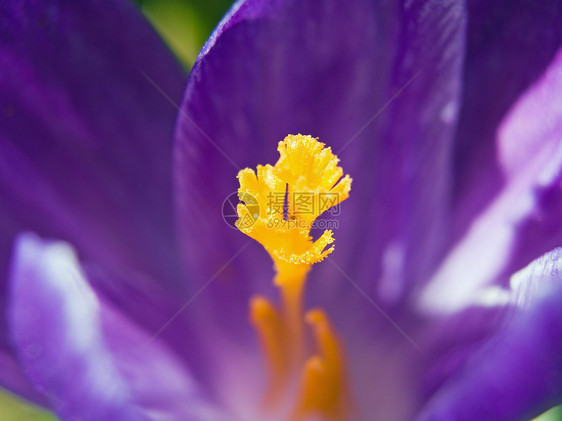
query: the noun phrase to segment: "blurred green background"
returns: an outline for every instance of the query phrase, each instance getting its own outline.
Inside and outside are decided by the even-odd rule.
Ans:
[[[232,0],[133,0],[153,25],[177,56],[188,71],[193,64],[199,51],[212,31],[233,2]],[[55,416],[23,401],[7,392],[2,393],[0,388],[0,421],[57,421]],[[557,407],[538,418],[534,421],[562,421],[562,407]]]
[[[167,42],[187,69],[190,68],[203,44],[221,19],[232,4],[234,0],[133,0],[140,8]]]

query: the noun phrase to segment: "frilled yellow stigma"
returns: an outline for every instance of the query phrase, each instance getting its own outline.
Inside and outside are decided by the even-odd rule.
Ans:
[[[349,196],[352,180],[338,165],[339,160],[329,148],[315,138],[299,134],[288,136],[278,144],[279,159],[275,165],[258,166],[256,171],[247,168],[238,173],[240,185],[238,195],[243,204],[239,204],[237,227],[244,233],[262,244],[272,257],[276,271],[274,282],[280,289],[281,304],[279,309],[265,297],[253,296],[250,305],[250,319],[260,338],[271,379],[266,401],[268,407],[277,404],[288,392],[293,377],[299,377],[298,396],[294,397],[294,408],[288,416],[289,420],[300,420],[312,415],[335,421],[344,420],[350,405],[346,387],[346,377],[343,351],[326,315],[321,309],[308,313],[306,319],[310,325],[316,347],[315,351],[306,349],[306,335],[303,312],[303,293],[307,274],[313,264],[321,261],[333,251],[333,231],[327,230],[314,241],[310,233],[318,216],[329,209],[336,207]]]
[[[337,165],[339,161],[329,148],[311,136],[299,135],[288,135],[278,146],[280,157],[275,165],[258,165],[257,171],[247,168],[239,172],[238,177],[240,184],[239,197],[246,204],[240,204],[237,210],[239,218],[237,226],[240,230],[262,244],[271,255],[278,267],[288,263],[294,265],[311,265],[322,260],[333,251],[333,247],[327,248],[334,241],[332,230],[326,230],[322,236],[313,242],[309,233],[313,222],[321,213],[337,205],[348,198],[352,179],[347,175],[343,177],[343,170]]]

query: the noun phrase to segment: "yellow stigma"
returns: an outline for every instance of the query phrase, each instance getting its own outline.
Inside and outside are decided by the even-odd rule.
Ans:
[[[258,165],[257,171],[247,168],[239,172],[238,177],[240,183],[239,198],[247,204],[240,204],[237,209],[239,218],[237,225],[240,230],[262,244],[270,254],[279,268],[285,264],[309,266],[322,260],[333,251],[333,247],[325,248],[334,241],[331,230],[326,230],[320,238],[313,242],[310,233],[313,221],[323,212],[339,204],[348,197],[352,181],[349,175],[343,177],[343,170],[337,166],[339,159],[323,144],[313,137],[300,135],[288,135],[278,146],[280,157],[275,165]],[[252,214],[258,210],[258,215]]]
[[[273,259],[276,271],[274,282],[280,289],[281,304],[279,309],[263,296],[253,296],[250,305],[250,319],[259,336],[270,374],[270,388],[265,400],[269,407],[284,398],[283,393],[289,393],[291,378],[300,377],[299,395],[293,399],[295,403],[290,420],[300,420],[312,415],[335,421],[344,420],[350,404],[345,388],[346,378],[343,351],[325,313],[321,309],[308,313],[307,320],[311,327],[317,350],[313,353],[306,349],[303,309],[303,294],[307,274],[313,264],[321,261],[333,251],[333,231],[327,230],[316,240],[312,239],[310,232],[317,217],[325,211],[338,205],[349,196],[352,180],[338,165],[339,160],[329,148],[315,138],[298,134],[288,136],[278,144],[279,159],[275,165],[258,166],[256,171],[246,168],[238,173],[240,185],[238,195],[243,204],[239,204],[237,210],[239,219],[236,224],[241,231],[263,245]]]

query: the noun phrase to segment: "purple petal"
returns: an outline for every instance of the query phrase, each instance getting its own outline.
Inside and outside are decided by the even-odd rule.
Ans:
[[[186,304],[189,299],[181,295],[172,294],[164,285],[159,285],[154,279],[150,279],[146,275],[133,272],[119,272],[113,271],[91,262],[82,262],[82,267],[92,288],[98,295],[127,316],[129,320],[133,321],[154,338],[170,347],[189,368],[196,380],[208,386],[212,383],[209,369],[212,365],[205,350],[195,336],[194,327],[206,325],[191,317]]]
[[[457,205],[457,229],[461,232],[467,229],[475,214],[489,203],[503,186],[506,181],[498,164],[495,138],[499,125],[518,98],[538,79],[551,62],[562,42],[562,5],[555,0],[547,0],[534,3],[531,8],[525,0],[502,0],[491,2],[484,0],[473,0],[468,3],[469,20],[463,89],[463,100],[455,144],[456,168],[455,192]]]
[[[498,159],[506,184],[489,206],[476,218],[464,236],[451,252],[424,293],[424,305],[427,309],[456,310],[473,302],[484,286],[493,282],[504,282],[504,287],[510,275],[533,259],[558,245],[562,234],[560,219],[562,212],[562,153],[560,140],[562,136],[562,100],[559,93],[562,89],[562,50],[560,50],[548,69],[539,81],[525,93],[510,111],[498,130]]]
[[[530,308],[539,300],[543,298],[559,287],[559,280],[562,279],[562,248],[557,248],[542,256],[523,269],[519,271],[511,277],[510,282],[512,290],[514,291],[513,300],[518,306],[525,308]]]
[[[560,352],[562,345],[562,308],[560,304],[562,297],[562,263],[560,249],[532,263],[521,273],[519,282],[528,286],[526,294],[533,296],[532,304],[525,300],[526,308],[520,309],[506,327],[502,330],[474,356],[472,360],[443,387],[429,403],[419,421],[460,420],[505,421],[517,419],[531,419],[553,406],[562,403],[562,358]]]
[[[143,330],[106,301],[101,299],[90,287],[72,249],[63,243],[46,243],[29,234],[18,240],[12,275],[9,317],[12,337],[21,363],[35,387],[47,397],[51,406],[61,418],[89,420],[111,419],[118,420],[193,420],[216,419],[217,414],[206,404],[188,372],[169,349],[158,340],[150,341],[150,334]]]
[[[130,266],[158,276],[162,282],[171,282],[177,272],[174,262],[174,245],[171,190],[171,149],[176,110],[153,85],[152,81],[175,101],[180,98],[185,77],[179,65],[136,8],[126,0],[66,2],[41,0],[11,1],[0,4],[0,111],[2,118],[0,133],[0,196],[3,200],[0,215],[0,283],[3,281],[14,235],[26,230],[70,241],[81,253],[110,266]]]
[[[225,329],[247,324],[247,300],[251,293],[269,293],[273,273],[269,257],[254,242],[240,252],[248,239],[222,222],[220,212],[224,199],[238,188],[235,176],[241,167],[276,162],[276,143],[289,133],[305,133],[319,137],[341,155],[343,168],[355,178],[351,198],[343,204],[343,214],[336,237],[336,255],[344,270],[373,289],[373,279],[387,277],[386,287],[399,278],[413,283],[431,269],[440,254],[447,201],[450,142],[456,118],[464,37],[464,13],[460,2],[415,2],[403,7],[393,2],[354,1],[346,2],[329,0],[313,3],[288,1],[240,1],[213,36],[192,70],[177,129],[176,172],[179,202],[179,212],[188,263],[194,284],[204,285],[208,280],[216,280],[194,305],[218,317],[229,313],[219,321]],[[348,286],[329,264],[314,271],[319,282],[336,277],[339,281],[330,283],[339,291]],[[403,295],[405,284],[395,283],[399,291],[385,292],[390,301]],[[402,258],[388,264],[381,263],[395,248]],[[422,237],[427,247],[418,247]]]
[[[6,348],[0,352],[0,371],[2,378],[2,387],[38,405],[47,406],[47,401],[43,395],[35,389],[23,373],[19,364],[12,355],[12,350],[6,346]]]

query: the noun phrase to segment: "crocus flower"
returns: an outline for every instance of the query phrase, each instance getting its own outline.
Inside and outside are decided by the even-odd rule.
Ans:
[[[150,28],[127,1],[7,0],[0,7],[0,267],[2,283],[1,383],[5,388],[55,412],[62,420],[269,420],[295,418],[381,420],[526,420],[561,402],[562,391],[562,248],[562,49],[562,6],[556,2],[427,0],[423,1],[363,0],[344,1],[250,0],[237,2],[204,47],[191,71],[179,110],[175,110],[184,87],[184,74]],[[244,200],[244,174],[259,164],[276,164],[278,142],[297,133],[318,138],[340,157],[342,166],[353,178],[353,188],[334,227],[335,249],[322,263],[307,269],[303,305],[313,328],[320,326],[335,346],[343,374],[332,384],[348,410],[334,412],[319,404],[299,407],[299,402],[327,402],[323,384],[304,390],[320,396],[309,401],[292,382],[280,381],[285,401],[273,406],[264,400],[271,377],[262,353],[255,307],[277,311],[279,290],[271,280],[282,272],[259,244],[223,222],[220,211],[226,197],[239,189]],[[303,343],[293,348],[318,357],[322,369],[322,343]],[[281,260],[281,249],[265,242],[265,249]],[[262,241],[245,226],[237,223],[243,232]],[[279,182],[301,183],[296,176]]]

